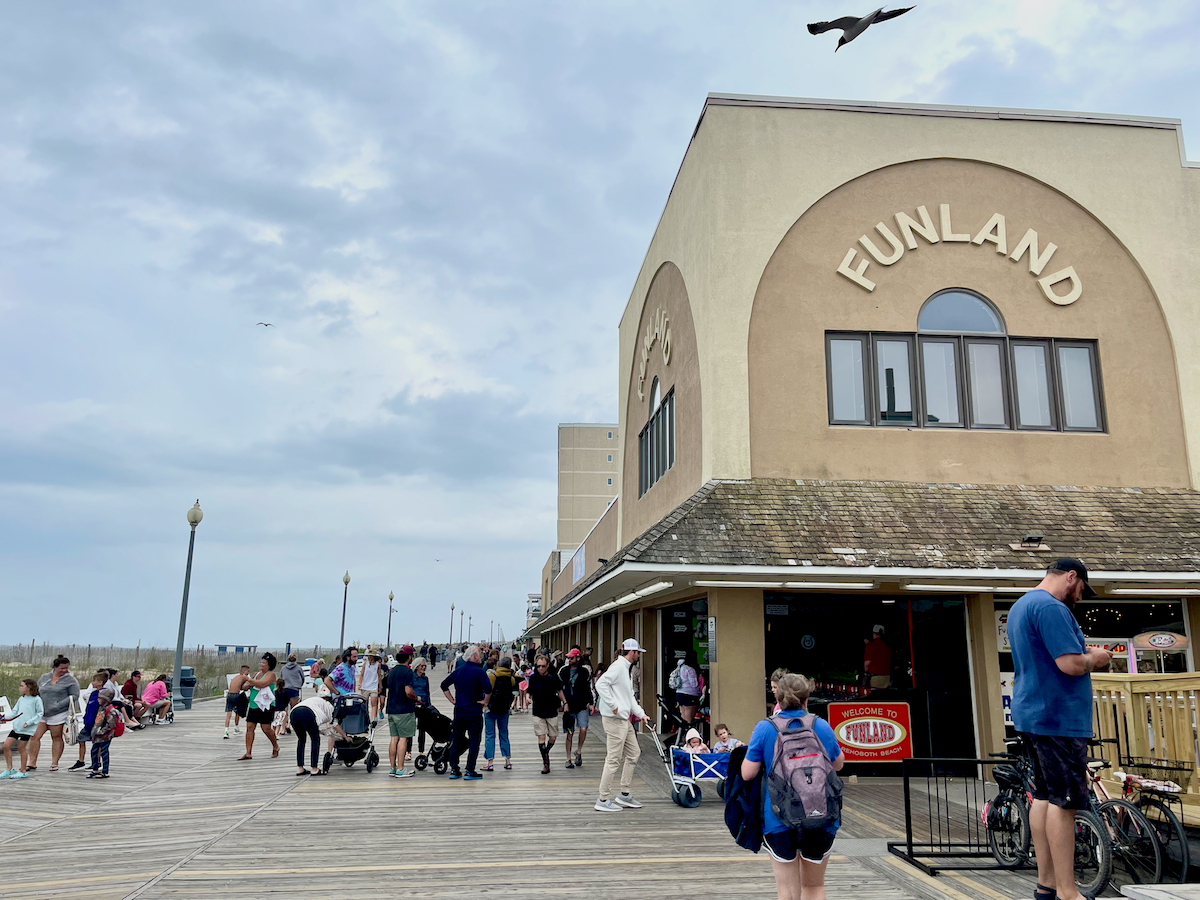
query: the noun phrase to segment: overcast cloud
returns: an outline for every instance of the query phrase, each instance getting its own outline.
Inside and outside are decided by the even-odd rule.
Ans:
[[[187,542],[186,510],[198,496],[207,515],[198,532],[188,642],[335,643],[343,570],[351,570],[348,638],[382,639],[391,589],[401,610],[392,629],[401,639],[446,639],[450,602],[474,615],[476,636],[495,618],[513,636],[555,537],[555,423],[616,420],[616,325],[707,91],[1030,107],[1182,117],[1193,158],[1200,154],[1200,7],[1192,0],[1154,2],[927,2],[834,55],[835,36],[809,37],[804,23],[858,11],[844,1],[734,3],[402,3],[8,4],[0,14],[5,40],[0,86],[0,642],[174,643]]]

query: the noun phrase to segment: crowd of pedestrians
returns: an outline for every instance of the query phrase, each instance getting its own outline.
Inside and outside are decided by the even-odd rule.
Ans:
[[[24,779],[38,770],[45,736],[50,737],[49,772],[57,772],[68,743],[78,747],[78,759],[68,768],[73,771],[88,768],[88,777],[109,778],[111,741],[128,730],[137,730],[171,721],[172,703],[165,673],[158,675],[143,686],[143,674],[135,669],[122,684],[118,668],[101,668],[94,672],[87,688],[82,688],[70,669],[70,660],[61,654],[53,660],[50,670],[36,679],[28,678],[20,681],[17,701],[8,714],[0,719],[10,730],[3,743],[4,769],[0,771],[0,779]]]

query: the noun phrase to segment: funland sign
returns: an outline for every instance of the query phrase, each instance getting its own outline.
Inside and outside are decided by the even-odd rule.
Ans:
[[[899,761],[913,756],[909,705],[905,703],[831,703],[828,707],[828,720],[848,762],[882,762]]]

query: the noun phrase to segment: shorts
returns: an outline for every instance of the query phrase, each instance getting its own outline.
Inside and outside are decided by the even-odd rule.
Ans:
[[[544,718],[533,716],[534,735],[540,738],[545,737],[552,739],[557,739],[559,732],[559,728],[557,717],[548,718]]]
[[[585,708],[573,714],[574,720],[574,728],[581,731],[588,729],[590,722],[590,715],[589,710]]]
[[[891,688],[892,680],[890,675],[873,675],[869,677],[869,687],[873,689],[884,689]]]
[[[18,741],[29,741],[32,735],[11,731],[7,737]]]
[[[1088,738],[1078,737],[1051,736],[1023,733],[1029,747],[1033,771],[1033,797],[1037,800],[1043,800],[1063,809],[1086,810],[1090,808],[1087,762]]]
[[[680,693],[676,693],[676,700],[680,706],[694,707],[698,705],[700,697],[693,695]]]
[[[51,716],[43,716],[41,721],[48,726],[54,726],[65,725],[68,715],[67,711],[59,714]]]
[[[251,724],[264,725],[272,725],[274,721],[274,717],[275,711],[273,707],[265,710],[254,708],[250,708],[245,715],[246,720]]]
[[[380,692],[377,690],[367,690],[365,689],[360,692],[362,696],[367,698],[378,697]]]
[[[225,713],[238,713],[239,699],[242,695],[238,692],[227,692],[225,700]]]
[[[284,691],[285,695],[289,700],[294,699],[298,699],[301,693],[300,689],[294,688],[285,688]]]
[[[401,738],[411,738],[415,736],[417,729],[415,713],[403,713],[397,714],[389,713],[387,717],[390,737]]]
[[[787,830],[763,835],[764,845],[772,859],[784,863],[793,862],[798,854],[805,861],[818,864],[829,857],[837,833],[819,829],[804,830]]]

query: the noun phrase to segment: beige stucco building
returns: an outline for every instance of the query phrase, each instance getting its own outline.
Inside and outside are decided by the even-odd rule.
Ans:
[[[618,501],[588,526],[582,562],[544,580],[539,631],[548,645],[589,644],[606,660],[624,635],[645,643],[644,702],[666,691],[666,672],[682,654],[696,653],[710,690],[712,716],[746,737],[765,707],[767,674],[781,665],[817,678],[824,701],[862,697],[863,642],[882,624],[893,656],[892,686],[872,698],[910,704],[917,752],[967,756],[999,747],[1011,661],[1004,645],[1004,611],[1061,554],[1081,557],[1102,596],[1077,612],[1089,637],[1125,648],[1136,633],[1158,629],[1188,636],[1199,621],[1200,528],[1200,169],[1186,160],[1176,120],[1035,111],[895,105],[709,95],[620,322]],[[1193,668],[1192,652],[1144,660],[1126,649],[1125,664]]]
[[[558,425],[558,500],[557,549],[574,552],[617,494],[619,486],[620,458],[620,431],[616,424],[574,423]]]

